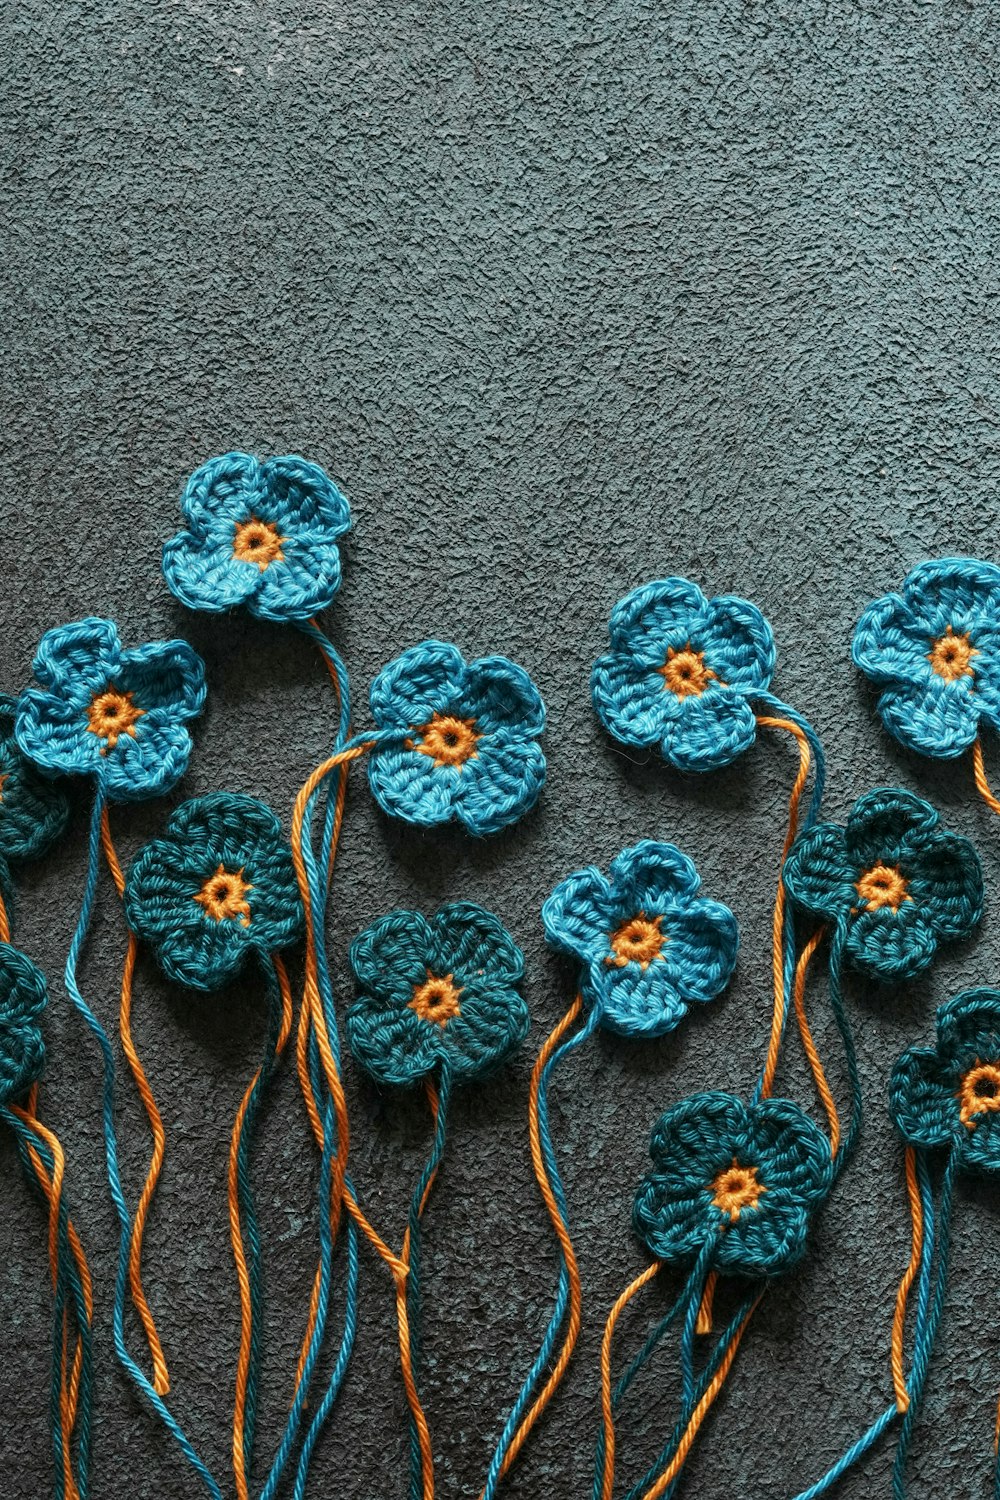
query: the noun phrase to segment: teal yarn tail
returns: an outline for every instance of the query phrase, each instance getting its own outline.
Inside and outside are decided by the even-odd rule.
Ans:
[[[798,727],[806,737],[811,752],[813,771],[813,784],[807,810],[801,822],[799,831],[804,833],[812,827],[818,818],[825,786],[826,774],[825,754],[820,738],[807,719],[776,696],[767,691],[754,691],[751,696],[754,703],[765,706],[773,714],[787,719]]]
[[[539,1351],[523,1383],[505,1424],[491,1462],[481,1500],[494,1500],[506,1454],[547,1368],[565,1319],[569,1300],[569,1282],[566,1264],[560,1247],[560,1269],[555,1302]],[[593,1035],[600,1022],[600,1012],[595,1006],[589,1013],[583,1027],[554,1051],[543,1070],[539,1081],[538,1104],[539,1138],[544,1163],[563,1224],[568,1232],[569,1220],[566,1197],[551,1137],[548,1109],[548,1089],[552,1075],[562,1060]]]
[[[850,1120],[834,1159],[834,1183],[838,1179],[854,1150],[860,1133],[863,1117],[862,1089],[853,1030],[845,1008],[842,989],[843,952],[847,936],[847,922],[839,922],[832,939],[829,960],[829,988],[831,1008],[843,1045],[851,1097],[851,1111]]]

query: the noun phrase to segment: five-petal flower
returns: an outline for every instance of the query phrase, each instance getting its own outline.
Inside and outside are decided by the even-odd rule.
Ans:
[[[208,461],[191,475],[182,494],[181,509],[187,527],[164,544],[163,569],[169,589],[191,609],[219,612],[244,604],[254,614],[276,622],[305,620],[330,605],[340,585],[341,567],[338,539],[351,527],[348,502],[320,466],[293,455],[272,458],[262,463],[249,453],[231,452]]]
[[[411,1085],[442,1067],[458,1078],[473,1078],[493,1071],[521,1045],[529,1028],[529,1008],[515,987],[523,975],[524,957],[497,917],[472,902],[457,902],[442,907],[432,919],[414,911],[396,911],[384,916],[353,941],[349,958],[358,986],[358,997],[347,1013],[346,1028],[351,1051],[367,1072],[384,1085]]]
[[[28,957],[8,943],[0,943],[0,1106],[7,1104],[27,1089],[40,1075],[44,1060],[44,1044],[39,1019],[47,1002],[47,990],[44,975]]]
[[[675,576],[638,587],[619,601],[612,612],[609,627],[611,650],[594,664],[591,682],[595,710],[607,730],[619,743],[642,748],[657,747],[665,760],[684,771],[706,771],[729,764],[755,741],[756,721],[750,700],[769,689],[776,656],[771,628],[754,604],[730,595],[709,600],[693,582]]]
[[[972,1171],[1000,1172],[1000,991],[982,988],[963,992],[939,1008],[937,1015],[937,1036],[935,1048],[911,1048],[895,1064],[890,1085],[890,1111],[899,1130],[909,1145],[927,1148],[951,1148],[962,1166]]]
[[[738,927],[732,912],[722,904],[699,895],[700,879],[691,860],[671,844],[645,840],[617,855],[607,876],[592,865],[569,876],[556,887],[541,909],[546,937],[552,947],[577,959],[582,967],[581,991],[588,1006],[599,1006],[602,1026],[627,1035],[659,1036],[675,1028],[692,1004],[708,1002],[722,991],[732,974],[738,951]]]
[[[784,878],[790,897],[799,908],[843,928],[846,954],[857,969],[884,979],[911,979],[929,966],[940,942],[960,939],[972,931],[982,916],[983,882],[980,860],[969,840],[940,828],[937,811],[924,800],[902,789],[883,789],[864,794],[854,805],[845,826],[821,822],[797,840],[784,866]]]

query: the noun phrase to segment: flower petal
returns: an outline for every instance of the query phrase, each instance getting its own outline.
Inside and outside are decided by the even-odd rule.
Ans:
[[[797,838],[783,867],[783,878],[789,896],[797,907],[822,918],[835,921],[851,910],[857,900],[856,882],[858,871],[847,850],[844,829],[832,823],[820,823]]]
[[[879,978],[896,981],[915,977],[929,966],[937,949],[937,938],[917,903],[904,901],[895,912],[888,906],[860,912],[850,925],[846,945],[846,950],[854,966],[864,972]]]
[[[333,541],[351,528],[350,508],[346,498],[321,466],[297,455],[272,457],[262,465],[261,472],[267,495],[265,520],[295,522],[298,528],[315,528],[317,533]]]
[[[345,1026],[349,1046],[354,1057],[369,1074],[382,1084],[407,1087],[434,1071],[445,1052],[441,1028],[434,1023],[422,1021],[406,1004],[401,1007],[380,995],[362,992],[346,1013]]]
[[[433,952],[434,934],[432,926],[419,911],[397,910],[382,917],[354,939],[349,952],[349,960],[358,984],[376,993],[384,993],[405,1007],[412,997],[413,988],[426,980],[428,972],[433,966]]]
[[[85,707],[75,700],[76,695],[63,696],[37,688],[29,687],[23,691],[18,701],[14,734],[21,752],[46,775],[80,775],[95,774],[101,766],[101,740],[89,730]]]
[[[454,811],[472,834],[479,835],[493,833],[517,821],[535,806],[545,781],[546,763],[541,747],[533,740],[525,739],[513,731],[498,731],[482,737],[477,746],[477,753],[460,767],[454,794]]]
[[[237,450],[210,459],[193,471],[186,483],[180,501],[181,513],[192,527],[196,537],[205,537],[213,526],[225,525],[231,533],[233,527],[256,513],[263,501],[266,490],[261,464],[253,455]]]
[[[717,1265],[727,1271],[751,1277],[768,1277],[784,1272],[800,1260],[805,1250],[809,1223],[808,1212],[794,1193],[779,1188],[762,1195],[758,1208],[744,1210],[735,1222],[725,1227],[721,1234],[715,1259]]]
[[[370,704],[376,725],[381,729],[419,729],[436,713],[446,712],[460,701],[464,690],[466,667],[460,652],[451,644],[430,640],[407,650],[383,668],[373,680],[370,690]]]
[[[665,727],[661,747],[664,758],[680,770],[702,772],[728,765],[753,744],[756,736],[756,720],[752,708],[738,690],[712,683],[702,694],[681,699],[679,716]]]
[[[944,634],[950,625],[954,633],[978,634],[983,630],[996,633],[1000,624],[1000,568],[989,562],[965,558],[943,558],[925,561],[913,569],[904,582],[903,595],[917,622],[925,628],[932,641]]]
[[[739,941],[737,920],[726,905],[704,898],[698,898],[665,914],[662,930],[667,940],[662,951],[663,960],[678,994],[688,1004],[709,1002],[722,992],[731,978],[736,963]],[[652,963],[650,972],[658,966]]]
[[[964,1138],[957,1144],[964,1165],[978,1172],[992,1173],[1000,1170],[1000,1116],[995,1112],[987,1112],[977,1117],[975,1127],[969,1131],[963,1126]]]
[[[775,667],[776,650],[771,627],[759,609],[752,603],[739,597],[725,595],[709,600],[698,624],[691,630],[690,643],[693,649],[704,653],[705,663],[723,682],[746,693],[769,688]]]
[[[231,527],[223,536],[214,528],[201,536],[193,531],[180,532],[165,543],[162,556],[162,570],[169,589],[187,608],[198,611],[221,612],[244,604],[260,586],[262,574],[257,566],[234,558]]]
[[[654,963],[643,969],[639,964],[629,964],[621,968],[608,964],[604,957],[595,957],[590,963],[582,988],[588,1007],[600,1006],[600,1025],[611,1032],[632,1037],[654,1037],[664,1035],[675,1029],[687,1012],[687,1005],[678,988],[675,976],[665,965]]]
[[[4,859],[17,861],[39,858],[57,841],[65,829],[69,814],[68,800],[61,787],[44,778],[21,752],[12,736],[0,737],[0,854]]]
[[[524,956],[504,926],[494,914],[470,901],[448,903],[437,911],[430,925],[431,938],[429,960],[432,972],[439,976],[452,973],[459,979],[471,982],[478,977],[484,977],[499,986],[512,987],[524,974]]]
[[[901,1054],[892,1071],[889,1093],[889,1108],[893,1119],[904,1140],[915,1146],[934,1148],[960,1142],[965,1129],[961,1121],[955,1091],[957,1080],[941,1062],[936,1052],[928,1049],[915,1048]]]
[[[258,951],[247,930],[237,922],[215,922],[202,920],[192,927],[168,929],[155,948],[157,958],[166,975],[177,984],[205,992],[214,992],[238,975],[250,955],[256,955]]]
[[[339,589],[341,578],[340,549],[335,539],[315,527],[310,530],[297,530],[286,537],[282,545],[283,559],[272,562],[259,576],[259,584],[247,601],[249,610],[257,616],[277,622],[305,620],[329,607]]]
[[[595,661],[591,676],[591,689],[595,711],[608,733],[620,743],[644,749],[659,745],[668,725],[680,716],[682,700],[668,690],[660,672],[635,663],[628,655],[609,653]]]
[[[491,977],[473,979],[462,986],[459,997],[460,1014],[441,1027],[444,1055],[457,1076],[467,1078],[484,1076],[498,1067],[520,1047],[528,1032],[530,1020],[527,1004],[517,990],[497,984]]]
[[[887,730],[904,745],[921,754],[937,758],[955,758],[964,752],[977,736],[979,723],[979,702],[972,686],[973,678],[963,677],[949,683],[935,675],[929,683],[886,688],[878,699],[877,710]]]
[[[920,907],[925,917],[939,937],[958,940],[971,932],[981,918],[984,893],[982,867],[973,845],[964,837],[936,829],[911,834],[904,844],[902,867],[910,872],[908,893]]]
[[[625,655],[637,665],[657,668],[663,665],[669,648],[679,649],[689,642],[692,631],[701,628],[709,604],[700,588],[689,580],[675,576],[640,585],[616,603],[610,618],[609,631],[613,652]]]
[[[204,662],[186,641],[177,639],[164,642],[155,642],[123,653],[114,684],[122,691],[135,693],[135,705],[143,710],[146,728],[163,723],[182,724],[196,716],[203,710],[206,694]]]
[[[643,1178],[633,1204],[633,1228],[655,1258],[669,1265],[683,1265],[695,1259],[707,1240],[717,1234],[712,1214],[702,1191],[680,1194],[655,1171]]]
[[[106,755],[99,757],[94,768],[110,799],[116,801],[135,801],[165,794],[174,787],[186,771],[192,749],[192,738],[183,723],[168,722],[145,727],[134,736],[121,734],[113,750],[109,745]],[[98,743],[97,736],[89,736]]]
[[[928,657],[933,641],[922,624],[917,621],[909,604],[899,594],[887,594],[869,605],[858,622],[852,644],[852,657],[856,666],[875,684],[887,685],[893,682],[926,683],[934,674]]]
[[[121,658],[121,644],[115,624],[111,620],[89,617],[81,621],[57,627],[47,632],[42,638],[32,665],[33,674],[39,683],[78,705],[88,705],[94,695],[104,689],[115,674]]]
[[[545,726],[545,709],[538,690],[528,673],[518,665],[501,655],[476,659],[467,666],[462,697],[462,716],[475,719],[478,730],[489,732],[500,729],[514,731],[521,737],[534,737],[541,734]]]
[[[938,1054],[944,1057],[964,1060],[964,1053],[970,1048],[985,1059],[995,1056],[1000,1059],[1000,990],[982,987],[964,991],[940,1007],[937,1013]],[[995,1041],[983,1041],[984,1035],[994,1037]]]
[[[432,826],[448,822],[453,818],[460,768],[446,766],[438,767],[430,756],[401,745],[380,745],[370,752],[368,759],[369,785],[376,800],[385,813],[415,825]]]
[[[659,913],[666,904],[685,896],[693,896],[700,888],[700,879],[691,859],[672,844],[647,839],[625,849],[613,860],[610,869],[610,879],[623,917],[645,910],[651,914]]]
[[[750,1112],[752,1148],[761,1170],[761,1177],[770,1189],[787,1189],[801,1203],[812,1206],[826,1197],[832,1184],[832,1158],[828,1139],[810,1117],[793,1101],[779,1097],[763,1100]]]
[[[736,1147],[748,1131],[748,1108],[741,1099],[725,1091],[714,1090],[697,1093],[678,1103],[661,1116],[653,1130],[650,1145],[650,1154],[657,1172],[679,1171],[692,1187],[697,1183],[707,1186],[722,1167],[730,1163]]]
[[[844,834],[847,850],[859,873],[879,862],[895,862],[900,856],[907,835],[914,834],[913,847],[917,847],[920,836],[938,824],[938,814],[930,804],[913,793],[901,788],[881,788],[872,790],[857,799],[848,818]]]
[[[586,964],[592,959],[602,960],[608,954],[610,935],[621,920],[618,898],[604,874],[593,865],[573,873],[558,884],[543,904],[541,915],[547,943],[556,950],[578,958]]]

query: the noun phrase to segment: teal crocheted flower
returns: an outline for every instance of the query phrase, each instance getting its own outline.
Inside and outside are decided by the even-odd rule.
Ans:
[[[18,701],[14,734],[23,753],[46,775],[73,774],[94,776],[111,799],[138,800],[170,791],[185,771],[192,747],[187,724],[202,710],[205,694],[203,662],[185,641],[174,640],[123,650],[113,621],[90,618],[48,631],[40,643],[32,668],[40,687],[27,687]]]
[[[706,771],[729,764],[755,741],[756,721],[750,700],[769,689],[777,655],[769,623],[752,603],[729,595],[709,600],[693,582],[675,576],[637,587],[617,603],[610,618],[611,651],[597,660],[590,679],[595,710],[607,730],[619,743],[640,748],[658,748],[664,759],[682,771]]]
[[[69,813],[69,804],[63,788],[57,783],[41,775],[22,753],[13,734],[0,736],[0,860],[16,862],[29,861],[42,857],[64,832]]]
[[[516,988],[524,969],[523,955],[497,917],[472,902],[458,902],[444,906],[429,920],[418,912],[402,910],[385,915],[353,941],[349,958],[358,986],[358,997],[345,1016],[347,1035],[352,1054],[374,1079],[388,1085],[413,1085],[439,1068],[469,1080],[493,1071],[521,1045],[529,1029],[529,1009]]]
[[[879,789],[858,798],[844,826],[821,822],[797,840],[783,868],[787,891],[797,907],[845,929],[845,952],[856,968],[875,977],[892,980],[912,978],[930,965],[940,942],[965,938],[981,920],[983,883],[980,861],[970,841],[940,828],[938,814],[928,802],[902,789]]]
[[[545,710],[537,689],[525,670],[500,655],[467,662],[453,645],[430,640],[408,650],[382,670],[371,685],[370,700],[375,723],[384,738],[369,753],[369,781],[375,798],[386,813],[425,827],[457,820],[476,836],[492,833],[518,820],[536,803],[545,779],[545,759],[537,740],[545,726]]]
[[[277,622],[304,620],[328,607],[342,580],[338,540],[350,527],[349,503],[320,466],[293,455],[272,458],[262,463],[249,453],[233,452],[209,460],[191,475],[182,494],[181,509],[187,527],[164,544],[163,571],[169,588],[190,609],[220,612],[243,604],[255,615]]]
[[[44,1061],[44,1043],[39,1023],[47,1001],[47,989],[44,975],[27,956],[8,943],[0,943],[0,1106],[10,1103],[34,1083],[41,1073]]]
[[[920,563],[904,581],[901,594],[887,594],[869,606],[858,624],[851,651],[856,665],[879,689],[878,712],[887,730],[903,744],[926,756],[949,758],[959,755],[977,738],[981,723],[1000,730],[1000,567],[971,559],[942,559]]]
[[[653,1168],[641,1182],[632,1211],[635,1230],[655,1257],[673,1266],[693,1262],[711,1241],[710,1264],[719,1272],[765,1278],[784,1272],[803,1256],[811,1213],[824,1200],[832,1184],[832,1159],[825,1135],[797,1105],[786,1099],[767,1099],[751,1106],[727,1092],[711,1091],[694,1094],[665,1113],[654,1128],[650,1146]]]
[[[582,969],[581,992],[588,1007],[598,1007],[602,1026],[625,1035],[659,1036],[675,1028],[692,1004],[709,1002],[723,990],[732,975],[738,951],[738,927],[732,912],[722,904],[699,895],[700,880],[692,861],[673,845],[646,840],[619,853],[606,875],[592,865],[563,879],[543,905],[542,916],[547,940],[552,947],[578,960]]]
[[[914,1048],[904,1053],[894,1066],[890,1086],[890,1110],[899,1131],[909,1144],[923,1148],[951,1148],[964,1168],[978,1172],[1000,1172],[1000,991],[984,988],[965,991],[939,1008],[937,1015],[937,1040],[934,1049]]]
[[[179,984],[212,992],[236,976],[251,955],[263,958],[298,941],[304,920],[290,848],[275,814],[260,801],[248,796],[219,792],[186,801],[170,817],[163,837],[144,846],[128,870],[125,893],[125,913],[130,928],[151,946],[167,975]]]

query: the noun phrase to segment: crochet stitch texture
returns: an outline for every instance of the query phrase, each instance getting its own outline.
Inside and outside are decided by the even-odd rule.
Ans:
[[[670,1265],[693,1263],[710,1241],[710,1264],[720,1272],[765,1277],[784,1272],[803,1256],[811,1213],[825,1198],[833,1181],[829,1143],[814,1122],[792,1101],[773,1097],[751,1105],[726,1092],[709,1091],[693,1095],[665,1113],[654,1128],[650,1146],[653,1168],[640,1184],[633,1210],[634,1227],[653,1255]]]
[[[345,1020],[352,1055],[379,1083],[411,1086],[441,1066],[458,1078],[471,1079],[492,1072],[523,1043],[529,1027],[529,1007],[515,987],[523,976],[524,956],[495,915],[470,901],[445,904],[430,920],[417,911],[398,910],[381,918],[352,942],[349,959],[360,991]]]
[[[890,1111],[900,1133],[909,1144],[920,1147],[951,1148],[962,1168],[979,1172],[1000,1172],[1000,990],[980,988],[963,992],[940,1007],[937,1013],[937,1036],[935,1048],[910,1048],[895,1064],[890,1085]]]
[[[0,1105],[5,1105],[22,1093],[40,1076],[44,1061],[44,1044],[39,1019],[47,1002],[47,989],[44,975],[27,956],[8,943],[0,943]]]
[[[64,832],[69,814],[68,800],[62,787],[39,773],[18,747],[13,734],[0,737],[0,859],[13,862],[29,861],[42,857]]]
[[[645,840],[619,853],[606,875],[592,865],[569,876],[557,886],[541,908],[546,938],[552,947],[577,959],[582,967],[581,992],[587,1005],[599,1009],[601,1025],[620,1034],[658,1036],[675,1029],[691,1005],[710,1001],[724,989],[734,969],[739,944],[737,921],[728,907],[699,895],[700,879],[691,860],[671,844]]]
[[[846,929],[845,952],[855,968],[886,981],[911,978],[930,966],[940,942],[957,940],[969,934],[981,919],[984,880],[978,855],[969,840],[940,828],[937,811],[924,800],[903,789],[879,789],[857,799],[844,827],[822,822],[796,841],[783,869],[788,894],[798,908]]]
[[[219,791],[179,805],[167,823],[164,837],[147,844],[137,855],[128,872],[124,897],[126,918],[133,932],[150,944],[167,975],[181,985],[212,992],[236,976],[251,955],[262,957],[297,942],[305,922],[289,846],[276,815],[256,798]]]
[[[972,559],[941,559],[921,563],[906,577],[900,594],[890,593],[871,603],[859,621],[851,650],[855,664],[880,690],[877,707],[885,728],[899,741],[921,754],[942,758],[956,757],[975,741],[983,721],[995,731],[1000,725],[1000,567]]]
[[[190,609],[218,612],[244,604],[253,614],[276,622],[305,620],[329,606],[339,587],[342,573],[338,540],[351,526],[348,502],[321,467],[293,454],[261,462],[249,453],[231,452],[207,461],[189,477],[180,501],[186,528],[165,543],[162,568],[169,588]]]
[[[537,740],[545,728],[545,711],[539,692],[525,670],[500,655],[466,662],[455,646],[431,640],[407,650],[378,673],[370,688],[370,703],[376,725],[384,738],[370,753],[368,771],[373,796],[387,814],[427,827],[457,820],[476,836],[492,833],[518,820],[535,805],[545,780],[545,759]]]
[[[605,728],[620,743],[641,748],[658,748],[664,759],[682,771],[706,771],[729,764],[754,742],[757,724],[749,699],[769,688],[777,656],[770,626],[754,604],[731,595],[709,599],[690,580],[672,577],[639,586],[620,600],[612,611],[609,627],[611,650],[596,661],[590,678],[594,707]]]
[[[111,620],[91,618],[48,631],[40,643],[32,668],[40,687],[27,687],[16,704],[15,736],[23,753],[47,775],[69,774],[94,776],[111,800],[138,800],[167,792],[177,783],[187,767],[192,745],[187,723],[201,712],[206,694],[202,661],[184,640],[171,640],[123,650],[116,627]]]

